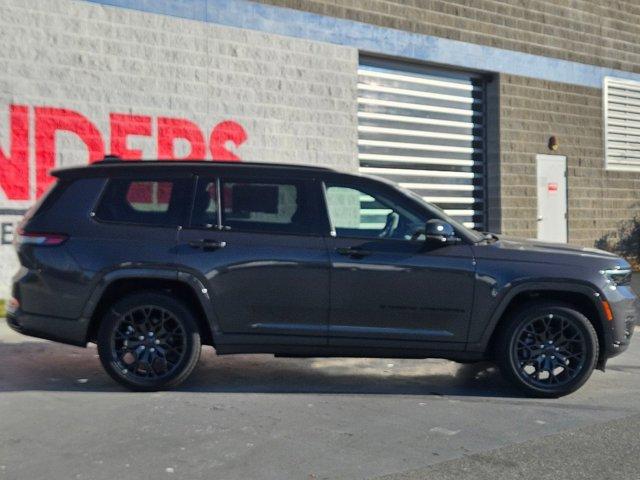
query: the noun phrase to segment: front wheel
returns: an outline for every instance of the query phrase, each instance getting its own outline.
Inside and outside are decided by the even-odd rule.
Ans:
[[[188,377],[198,363],[201,347],[200,336],[196,321],[190,310],[181,302],[163,293],[143,292],[128,296],[117,302],[111,307],[101,322],[97,338],[99,357],[104,368],[111,377],[129,389],[139,391],[152,391],[176,386]]]
[[[599,350],[597,334],[591,322],[581,313],[567,304],[540,302],[530,304],[514,313],[501,333],[496,344],[496,355],[500,369],[504,376],[527,394],[539,397],[559,397],[573,392],[580,388],[590,377],[596,365]]]

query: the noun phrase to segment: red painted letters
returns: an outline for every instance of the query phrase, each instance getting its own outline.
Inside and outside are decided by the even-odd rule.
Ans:
[[[12,200],[29,200],[29,179],[28,156],[29,126],[28,107],[17,105],[11,105],[10,112],[10,144],[8,157],[0,148],[0,186],[4,192],[7,199]]]
[[[210,146],[212,158],[219,161],[240,161],[239,157],[227,149],[226,144],[230,141],[234,143],[237,148],[247,140],[247,134],[241,125],[233,121],[224,121],[215,126],[211,132],[210,141]]]
[[[104,157],[105,151],[103,135],[89,118],[70,109],[47,107],[34,107],[35,116],[35,189],[37,198],[45,191],[52,180],[48,173],[55,165],[57,158],[56,133],[61,132],[73,133],[86,145],[88,162],[94,162]],[[29,106],[11,105],[9,115],[9,140],[4,149],[0,140],[0,187],[8,200],[35,200],[30,196],[29,135]],[[157,157],[161,159],[205,159],[207,152],[206,137],[198,125],[188,119],[165,117],[158,117],[156,133]],[[128,113],[111,113],[109,117],[110,139],[110,153],[126,159],[140,159],[144,156],[142,150],[128,147],[128,136],[152,137],[153,133],[153,117]],[[216,124],[210,133],[208,149],[212,158],[218,161],[241,161],[236,151],[248,138],[246,131],[239,123],[229,120]],[[190,144],[190,154],[179,158],[175,151],[175,142],[182,139]],[[234,151],[229,150],[229,143],[235,146]],[[164,193],[158,192],[160,198]]]
[[[104,144],[100,132],[86,117],[72,110],[44,107],[35,107],[36,162],[36,193],[38,197],[46,190],[52,179],[49,175],[49,171],[55,166],[56,154],[55,136],[57,131],[67,131],[75,134],[87,145],[89,156],[89,162],[95,162],[104,157]]]
[[[206,149],[203,135],[197,125],[190,121],[183,119],[160,117],[158,119],[158,156],[160,159],[173,160],[183,159],[187,160],[204,159]],[[191,151],[186,157],[176,158],[174,151],[174,139],[183,139],[189,142],[191,146]]]
[[[110,116],[111,142],[111,154],[130,160],[137,160],[142,159],[142,151],[138,149],[129,149],[127,146],[127,137],[131,135],[142,136],[151,136],[151,117],[147,116],[123,114],[111,113]]]

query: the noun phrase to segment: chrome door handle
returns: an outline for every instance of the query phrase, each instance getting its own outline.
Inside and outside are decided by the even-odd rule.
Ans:
[[[189,242],[189,245],[194,248],[198,248],[204,250],[215,250],[226,247],[226,241],[219,241],[211,239],[201,239]]]

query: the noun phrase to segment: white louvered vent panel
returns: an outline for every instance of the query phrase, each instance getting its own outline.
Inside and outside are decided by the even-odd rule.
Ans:
[[[439,206],[456,219],[473,228],[483,229],[485,208],[484,193],[484,86],[481,78],[463,74],[430,70],[372,59],[361,59],[358,87],[358,147],[361,172],[384,177],[416,192],[426,200]],[[372,222],[383,223],[385,212],[371,212]]]
[[[604,108],[606,163],[607,169],[614,170],[640,171],[640,82],[630,81],[608,77],[604,81],[603,93],[604,97]]]

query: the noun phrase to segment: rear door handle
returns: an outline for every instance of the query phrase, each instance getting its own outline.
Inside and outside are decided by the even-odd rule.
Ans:
[[[226,241],[219,241],[211,239],[201,239],[189,242],[189,245],[194,248],[198,248],[204,250],[215,250],[226,247]]]
[[[365,257],[371,254],[371,252],[365,251],[357,247],[340,247],[336,249],[336,253],[345,256],[356,259],[360,259]]]

